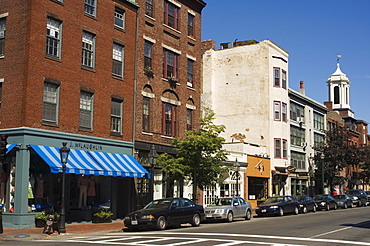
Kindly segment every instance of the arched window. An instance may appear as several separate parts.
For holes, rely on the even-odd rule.
[[[334,88],[334,104],[338,104],[340,103],[340,99],[339,88],[340,87],[336,86]]]

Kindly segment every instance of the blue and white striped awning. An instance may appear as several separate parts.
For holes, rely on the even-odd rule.
[[[81,150],[71,149],[69,154],[68,161],[66,165],[66,173],[93,175],[97,176],[100,175],[104,175],[104,171],[100,165],[86,152],[88,151]],[[30,145],[37,153],[50,167],[52,173],[62,172],[62,165],[61,161],[59,148],[46,146],[34,145]]]
[[[104,175],[108,176],[112,176],[117,177],[115,176],[127,177],[150,178],[150,174],[133,156],[129,155],[110,153],[100,152],[88,151],[89,154],[103,167],[104,171]]]
[[[6,151],[7,155],[16,145],[17,144],[7,144],[6,148],[7,146],[7,153]]]

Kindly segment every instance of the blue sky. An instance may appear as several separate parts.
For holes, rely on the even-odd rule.
[[[336,70],[337,54],[343,55],[340,59],[341,69],[350,79],[350,105],[355,114],[355,118],[370,122],[370,0],[311,0],[307,1],[299,0],[205,0],[207,4],[202,13],[202,40],[210,39],[216,41],[216,48],[219,49],[221,43],[254,39],[258,41],[270,39],[289,53],[289,87],[297,91],[299,90],[299,81],[303,80],[305,84],[306,96],[311,98],[321,103],[328,101],[328,88],[326,82],[329,76]]]

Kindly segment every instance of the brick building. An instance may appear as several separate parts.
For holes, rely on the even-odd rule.
[[[0,134],[8,134],[8,158],[1,164],[0,172],[5,173],[1,186],[4,195],[1,199],[4,211],[3,218],[4,226],[18,228],[34,226],[34,214],[29,212],[33,204],[38,209],[53,209],[59,212],[61,189],[61,167],[59,151],[65,141],[71,150],[67,165],[66,196],[67,221],[91,220],[92,212],[90,207],[109,202],[114,218],[121,218],[135,207],[135,182],[136,178],[149,178],[149,173],[133,158],[135,117],[135,82],[137,59],[136,55],[137,41],[137,18],[141,8],[135,1],[123,0],[105,1],[21,0],[3,0],[0,6],[0,73],[1,97]],[[93,181],[95,192],[89,195],[78,184],[82,175],[88,176]],[[159,63],[153,67],[160,71]],[[138,42],[143,45],[142,36]],[[190,96],[179,93],[180,97]]]
[[[198,120],[201,115],[200,111],[201,79],[201,12],[206,4],[201,0],[137,0],[138,4],[142,7],[138,11],[138,21],[139,29],[137,47],[138,51],[137,60],[136,112],[135,131],[135,149],[139,163],[148,163],[149,150],[154,146],[158,154],[165,153],[175,154],[171,140],[176,136],[181,138],[185,137],[185,130],[199,127]],[[160,167],[154,167],[154,198],[173,196],[187,196],[191,190],[183,192],[183,184],[172,184],[164,183]],[[139,206],[144,204],[150,199],[147,180],[141,180],[138,185],[139,199]]]

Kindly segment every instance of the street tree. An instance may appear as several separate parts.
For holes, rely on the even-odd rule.
[[[215,114],[212,110],[207,108],[204,112],[204,117],[199,119],[200,123],[200,129],[195,129],[186,131],[186,139],[181,139],[176,136],[173,140],[173,145],[177,151],[177,155],[173,156],[166,154],[161,155],[157,162],[164,167],[162,170],[168,173],[168,178],[171,180],[189,180],[193,186],[193,200],[196,201],[197,188],[203,190],[204,187],[213,185],[217,183],[222,183],[221,174],[226,172],[229,170],[222,165],[226,158],[226,153],[222,146],[225,140],[220,135],[225,129],[225,125],[215,125],[213,122],[215,118]]]

